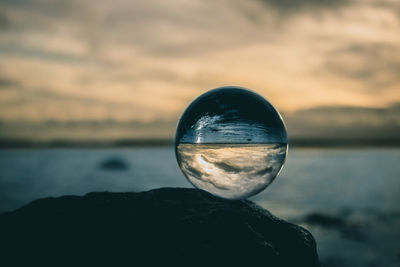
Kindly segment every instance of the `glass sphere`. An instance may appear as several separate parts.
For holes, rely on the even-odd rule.
[[[177,127],[175,142],[175,151],[179,167],[190,182],[196,187],[219,197],[230,199],[246,198],[256,194],[263,190],[272,182],[282,169],[287,153],[287,138],[285,126],[281,116],[269,102],[259,95],[246,89],[238,87],[222,87],[210,91],[200,96],[191,103],[184,112]]]

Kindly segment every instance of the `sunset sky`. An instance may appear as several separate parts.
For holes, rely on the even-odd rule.
[[[188,104],[199,95],[210,89],[226,85],[239,85],[253,90],[265,97],[283,114],[288,126],[289,136],[312,137],[332,135],[392,138],[400,135],[400,0],[221,0],[217,1],[195,0],[112,0],[0,0],[0,138],[64,139],[169,138],[173,136],[178,118]]]

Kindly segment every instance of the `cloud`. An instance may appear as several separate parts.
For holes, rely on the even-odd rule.
[[[117,120],[138,119],[138,121],[147,119],[146,117],[134,115],[148,112],[147,107],[139,102],[135,103],[116,101],[109,99],[98,98],[91,96],[79,95],[56,91],[44,88],[26,88],[20,85],[17,92],[16,90],[8,91],[3,90],[3,97],[7,100],[0,107],[0,119],[6,121],[30,121],[37,122],[53,120],[68,121],[85,121],[88,117],[95,121],[113,119]]]
[[[350,0],[258,0],[269,7],[275,8],[279,11],[284,13],[291,12],[297,12],[302,11],[305,9],[330,9],[342,6],[350,3]]]
[[[8,43],[4,44],[0,44],[0,50],[4,53],[11,55],[15,55],[19,57],[30,58],[37,58],[43,60],[67,63],[81,64],[90,62],[90,58],[87,56],[78,55],[74,53],[71,53],[59,51],[53,51],[46,49],[42,49],[38,47],[30,47],[22,44],[16,43]]]
[[[400,86],[400,56],[398,52],[400,49],[400,45],[394,45],[382,43],[368,43],[364,44],[358,43],[354,43],[335,50],[327,54],[327,60],[325,64],[325,71],[339,76],[362,81],[365,85],[365,89],[372,90],[381,90],[387,86],[396,85]]]
[[[9,121],[0,120],[0,139],[23,140],[39,140],[43,141],[50,140],[118,140],[145,139],[168,139],[172,140],[173,133],[176,125],[176,121],[158,120],[147,122],[136,120],[123,121],[111,120],[83,120],[79,121],[75,120],[66,121],[54,120],[41,121],[7,120]]]
[[[116,0],[111,4],[108,0],[89,1],[85,0],[0,0],[0,74],[0,118],[7,126],[9,122],[33,123],[77,121],[175,121],[188,104],[200,94],[210,89],[226,85],[240,85],[254,90],[264,96],[280,110],[297,117],[307,125],[307,118],[300,110],[321,106],[341,107],[346,106],[383,107],[400,100],[399,85],[400,12],[398,1],[352,0],[325,1],[309,0],[260,0],[246,1],[232,0],[212,1],[150,0],[146,1]],[[311,112],[307,115],[314,120],[308,133],[317,135],[320,128],[318,121]],[[117,136],[136,136],[134,132],[143,133],[141,125],[135,123],[136,127]],[[296,126],[290,130],[296,135],[303,134],[303,127],[289,118],[289,122]],[[52,129],[48,135],[60,136],[62,132],[54,129],[70,129],[44,124]],[[164,136],[172,136],[175,129],[159,127]],[[81,135],[88,136],[89,129]]]
[[[78,1],[74,0],[67,1],[59,0],[0,0],[0,4],[8,8],[24,11],[28,11],[32,13],[36,13],[57,18],[67,14],[72,14],[77,12],[76,7]]]
[[[344,139],[351,140],[374,139],[383,140],[387,139],[394,140],[399,140],[400,134],[400,104],[397,103],[385,108],[355,107],[356,106],[329,107],[317,107],[296,112],[285,116],[288,129],[289,139],[303,138],[312,140],[313,139]]]
[[[8,29],[11,25],[11,23],[8,17],[5,12],[4,12],[0,10],[0,31],[6,29]]]
[[[19,86],[21,84],[16,80],[15,80],[5,77],[0,76],[0,90],[5,89],[14,88]]]
[[[399,140],[400,132],[400,102],[385,108],[375,108],[350,106],[334,107],[324,106],[301,110],[288,114],[282,114],[287,126],[289,141],[301,139],[314,140],[347,140],[351,141],[374,140]],[[153,121],[104,119],[96,120],[81,119],[72,119],[67,120],[51,119],[43,121],[21,120],[0,120],[0,139],[23,139],[46,140],[62,139],[67,140],[102,140],[148,138],[164,138],[172,140],[175,133],[178,118],[173,118],[169,120],[151,120]],[[62,108],[70,108],[73,106],[62,106]]]

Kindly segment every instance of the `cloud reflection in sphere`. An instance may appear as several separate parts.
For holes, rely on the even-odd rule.
[[[232,199],[246,198],[256,194],[263,190],[272,182],[282,169],[287,153],[287,139],[286,130],[282,118],[273,106],[260,95],[240,87],[222,87],[210,91],[200,96],[190,104],[183,114],[178,124],[175,141],[175,148],[177,160],[180,168],[189,181],[196,187],[223,198]]]

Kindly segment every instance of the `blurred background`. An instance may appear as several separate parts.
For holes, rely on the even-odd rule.
[[[281,218],[304,226],[316,236],[322,266],[398,266],[400,262],[400,180],[400,19],[400,0],[230,0],[211,1],[201,0],[112,0],[0,0],[0,212],[15,209],[37,198],[70,194],[84,194],[91,191],[138,191],[167,186],[191,187],[177,168],[172,142],[179,116],[191,101],[202,93],[219,86],[236,85],[252,89],[266,98],[281,112],[287,125],[291,149],[282,174],[268,189],[251,199]]]

